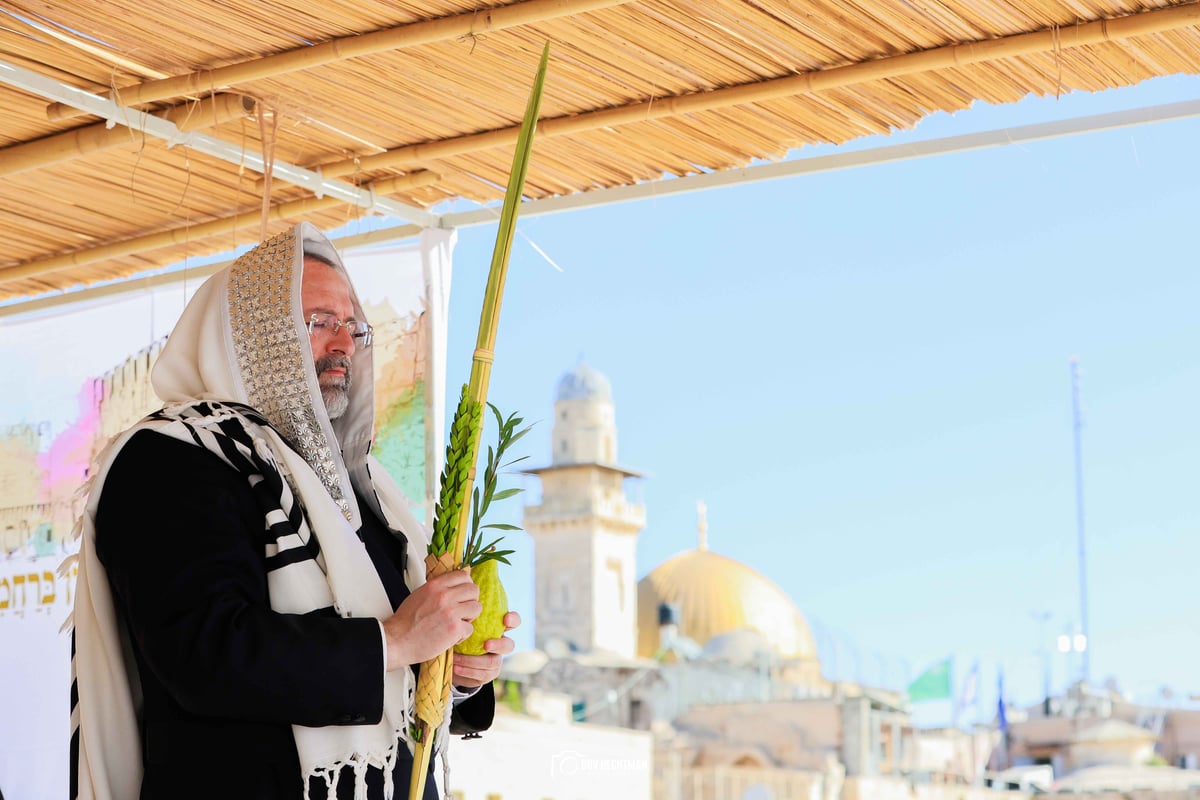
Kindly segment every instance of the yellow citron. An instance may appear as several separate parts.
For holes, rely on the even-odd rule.
[[[494,559],[489,559],[471,568],[471,578],[479,588],[482,611],[473,624],[474,630],[471,636],[453,648],[456,653],[480,655],[485,653],[484,644],[487,639],[498,639],[505,634],[503,619],[508,610],[507,596],[498,574],[498,566],[500,562]]]

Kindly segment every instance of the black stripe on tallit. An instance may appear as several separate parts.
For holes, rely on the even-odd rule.
[[[271,556],[265,557],[265,565],[270,572],[296,563],[312,560],[313,558],[308,549],[304,547],[294,547],[286,550],[282,550]]]
[[[268,543],[276,543],[280,537],[299,531],[304,523],[303,510],[293,497],[289,508],[282,507],[285,490],[291,495],[277,469],[260,456],[244,427],[234,418],[219,421],[216,426],[222,435],[214,434],[214,439],[230,463],[243,474],[249,476],[261,476],[262,480],[256,482],[250,487],[265,515],[277,510],[284,511],[287,523],[277,523],[267,526]],[[307,544],[310,557],[316,558],[320,551],[314,537],[309,537]]]
[[[257,469],[257,474],[263,478],[251,487],[265,516],[268,511],[281,510],[288,521],[274,523],[267,526],[265,532],[266,540],[265,544],[276,543],[283,536],[303,531],[307,526],[302,506],[296,499],[289,485],[285,483],[279,472],[274,466],[263,461],[255,450],[254,459]],[[303,541],[310,558],[315,559],[320,555],[321,549],[316,537],[310,535]]]
[[[311,533],[306,540],[302,539],[302,547],[290,547],[272,556],[267,557],[268,565],[272,564],[274,559],[284,552],[297,554],[294,558],[281,559],[279,567],[299,560],[310,559],[314,560],[319,556],[321,551],[319,543]],[[285,522],[279,522],[267,527],[264,533],[264,546],[272,544],[279,545],[279,540],[287,536],[297,534],[297,530]]]
[[[235,401],[211,401],[213,409],[229,409],[259,425],[266,426],[272,425],[261,412],[251,406]]]
[[[233,418],[218,421],[216,427],[218,431],[213,431],[214,438],[228,461],[243,475],[252,475],[263,471],[263,466],[254,448],[253,441],[242,426]]]
[[[264,532],[265,544],[278,544],[279,539],[285,536],[298,533],[307,527],[300,504],[293,501],[291,509],[282,509],[280,505],[283,488],[283,483],[277,472],[272,474],[263,474],[264,479],[251,488],[261,507],[284,511],[287,520],[269,524]],[[315,559],[320,555],[321,549],[318,540],[310,533],[303,543],[309,558]]]
[[[233,410],[237,413],[258,425],[272,429],[293,451],[300,452],[300,448],[298,447],[264,416],[257,410],[244,404],[235,402],[223,402],[215,405]]]
[[[281,537],[299,532],[305,524],[302,508],[285,484],[277,469],[259,455],[249,434],[237,418],[228,418],[218,422],[216,426],[220,433],[213,432],[215,440],[228,460],[244,475],[260,475],[263,479],[252,486],[252,491],[265,517],[275,511],[283,511],[288,521],[271,524],[265,527],[266,544],[277,543]],[[316,537],[309,535],[303,542],[304,548],[291,548],[266,557],[265,562],[268,570],[274,570],[303,560],[316,559],[321,551]],[[293,499],[289,509],[283,507],[284,491]]]
[[[261,543],[265,547],[278,544],[279,538],[301,532],[306,526],[303,509],[280,474],[276,466],[262,458],[254,446],[254,440],[239,417],[269,428],[269,423],[261,414],[247,406],[236,403],[199,402],[182,409],[173,417],[161,414],[163,418],[181,421],[197,445],[211,452],[214,446],[232,468],[248,479],[260,475],[262,480],[250,482],[250,487],[265,521],[270,514],[280,510],[288,521],[264,525]],[[304,560],[315,560],[322,551],[315,536],[310,535],[303,541],[304,547],[295,547],[264,557],[267,568],[271,570]],[[193,422],[208,417],[214,419],[211,425],[198,425]],[[285,499],[290,501],[285,508]]]
[[[302,508],[295,497],[290,486],[285,483],[277,469],[264,464],[259,473],[264,479],[254,486],[255,491],[261,491],[269,499],[273,500],[276,507],[283,511],[289,522],[298,531],[305,522]],[[290,507],[283,507],[284,500],[290,501]]]
[[[79,761],[80,729],[78,725],[72,725],[69,746],[69,757],[70,761],[69,776],[69,800],[77,800],[79,793]],[[70,708],[73,716],[78,720],[79,708],[78,683],[75,674],[75,663],[76,651],[75,632],[72,628],[70,640],[71,667],[72,677],[70,692]]]

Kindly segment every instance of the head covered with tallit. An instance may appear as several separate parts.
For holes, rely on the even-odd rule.
[[[238,401],[258,410],[309,464],[356,529],[360,521],[352,487],[369,496],[365,462],[374,432],[374,386],[372,348],[360,348],[353,353],[348,408],[332,421],[322,399],[302,301],[305,255],[314,256],[326,263],[311,269],[333,269],[347,282],[356,320],[367,320],[340,256],[330,242],[310,223],[302,223],[261,243],[203,285],[190,301],[156,363],[151,377],[155,392],[167,404],[204,400]]]

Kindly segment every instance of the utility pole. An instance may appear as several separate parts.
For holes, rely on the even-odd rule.
[[[1078,356],[1072,356],[1070,360],[1072,389],[1074,429],[1074,460],[1076,499],[1076,514],[1078,546],[1079,592],[1081,633],[1083,638],[1081,652],[1081,680],[1086,685],[1090,680],[1090,638],[1088,611],[1084,501],[1082,454],[1082,425],[1080,368]]]

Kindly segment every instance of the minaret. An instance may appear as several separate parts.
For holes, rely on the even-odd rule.
[[[529,470],[542,480],[541,504],[525,507],[523,525],[535,544],[535,646],[544,650],[549,642],[559,641],[581,652],[600,649],[633,659],[637,652],[636,536],[645,524],[644,506],[630,502],[624,494],[624,479],[641,475],[617,466],[617,439],[611,390],[607,378],[582,362],[560,379],[554,409],[551,466]]]

